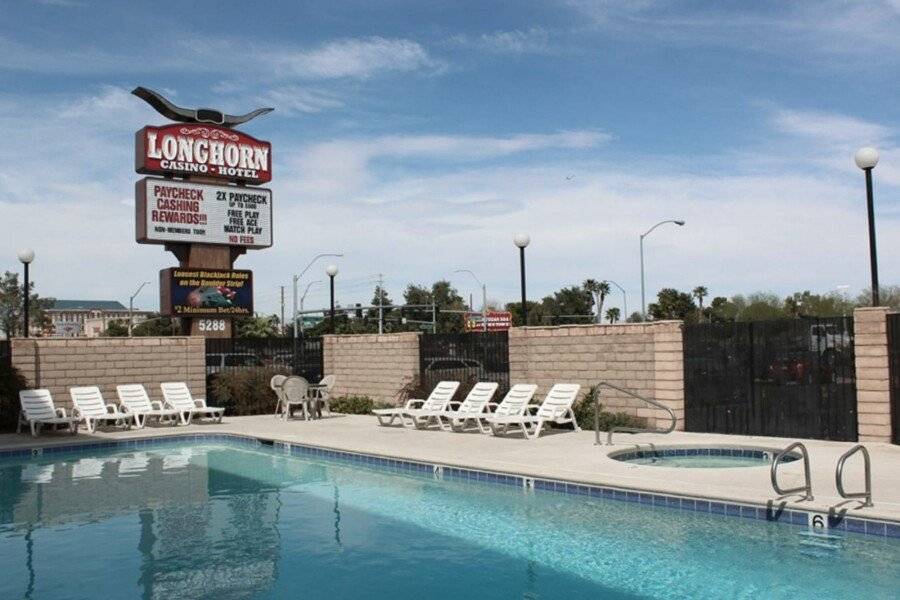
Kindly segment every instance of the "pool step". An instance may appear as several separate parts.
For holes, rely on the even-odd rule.
[[[807,531],[802,531],[797,534],[801,536],[800,545],[800,552],[805,555],[815,558],[822,558],[830,556],[843,549],[843,537],[838,535],[823,532]]]

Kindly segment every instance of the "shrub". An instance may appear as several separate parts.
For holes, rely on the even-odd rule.
[[[0,432],[10,432],[15,430],[18,415],[20,410],[18,396],[19,391],[25,389],[27,384],[24,378],[18,370],[9,365],[4,363],[0,363]]]
[[[610,412],[602,410],[602,404],[599,416],[599,429],[603,431],[608,431],[613,427],[624,427],[641,428],[646,427],[646,419],[630,415],[624,412]],[[594,388],[590,388],[587,394],[573,406],[573,411],[579,427],[589,430],[594,430],[595,405],[593,401],[594,393]]]
[[[374,401],[367,396],[354,395],[342,396],[335,398],[330,401],[330,405],[331,411],[338,413],[360,415],[370,414],[375,406]]]
[[[208,402],[226,408],[226,414],[235,416],[266,414],[272,414],[275,409],[277,399],[269,384],[273,375],[284,372],[277,369],[247,369],[230,372],[222,372],[209,377],[207,387],[209,395]]]

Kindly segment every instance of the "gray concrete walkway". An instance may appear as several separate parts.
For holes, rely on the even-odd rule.
[[[221,424],[196,424],[186,427],[149,427],[143,430],[109,431],[73,436],[53,432],[33,439],[28,435],[0,434],[0,449],[146,437],[203,432],[224,432],[350,451],[457,466],[657,492],[764,505],[775,498],[767,466],[717,469],[691,469],[636,465],[610,459],[607,453],[640,446],[740,446],[782,449],[793,439],[691,433],[616,435],[613,446],[595,446],[592,432],[557,431],[532,441],[517,436],[501,438],[475,433],[449,433],[443,431],[380,427],[373,417],[340,415],[316,421],[286,421],[269,416],[229,417]],[[847,508],[849,516],[886,519],[900,522],[900,447],[878,442],[865,444],[872,455],[874,508],[859,508],[860,501],[843,501],[836,491],[834,474],[837,458],[854,444],[804,439],[810,453],[815,501],[796,502],[797,497],[788,498],[788,506],[804,510],[828,511],[830,507]],[[846,487],[850,490],[862,489],[862,459],[856,456],[847,465]],[[799,461],[785,464],[781,470],[783,488],[802,484],[802,468]]]

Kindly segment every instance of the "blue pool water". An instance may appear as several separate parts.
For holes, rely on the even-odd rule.
[[[801,527],[547,492],[530,492],[511,486],[450,480],[316,459],[286,456],[272,449],[218,444],[153,446],[135,451],[60,455],[34,459],[0,459],[0,599],[159,598],[392,598],[568,598],[646,599],[653,598],[896,598],[900,583],[900,540],[844,533],[831,540],[809,540]]]

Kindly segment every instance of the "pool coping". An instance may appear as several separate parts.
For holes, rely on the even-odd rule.
[[[562,479],[530,476],[525,474],[479,469],[457,464],[405,459],[382,454],[357,452],[316,445],[228,432],[211,432],[161,435],[102,441],[77,441],[73,443],[52,443],[0,450],[0,458],[37,458],[46,455],[106,449],[126,449],[189,441],[196,442],[225,441],[236,442],[250,447],[269,446],[293,456],[310,456],[328,458],[410,472],[431,473],[436,477],[516,486],[532,492],[551,492],[622,501],[694,512],[720,515],[789,525],[806,526],[812,529],[856,533],[881,537],[900,538],[900,521],[847,517],[845,511],[809,511],[787,508],[787,501],[776,502],[770,499],[765,505],[748,502],[743,503],[714,498],[664,493]]]

